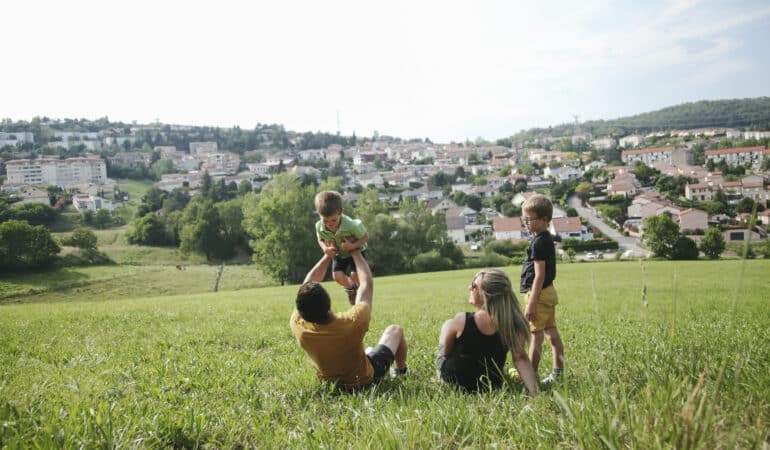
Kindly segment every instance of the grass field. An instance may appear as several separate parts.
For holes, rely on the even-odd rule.
[[[215,284],[217,267],[208,265],[186,265],[183,270],[178,270],[172,265],[156,265],[126,266],[114,265],[106,266],[67,268],[55,271],[19,275],[12,278],[0,278],[0,304],[9,303],[95,301],[116,300],[130,298],[193,294],[211,292]],[[231,291],[273,285],[273,281],[266,278],[253,266],[239,266],[233,265],[224,267],[218,288],[221,291]]]
[[[297,286],[271,287],[207,294],[163,296],[146,287],[172,275],[161,270],[156,279],[143,272],[124,285],[120,296],[111,300],[74,294],[58,302],[0,305],[0,447],[85,448],[137,447],[386,448],[766,448],[770,445],[770,355],[764,334],[770,321],[770,261],[764,260],[682,262],[608,262],[558,265],[559,325],[566,347],[567,375],[562,383],[531,400],[514,383],[496,392],[468,395],[436,382],[433,365],[439,326],[458,311],[467,310],[468,287],[474,270],[376,278],[373,320],[365,343],[372,346],[386,325],[399,322],[406,329],[412,375],[404,379],[387,379],[372,388],[352,394],[341,394],[319,383],[308,360],[289,333],[288,322]],[[343,292],[330,282],[334,310],[347,308]],[[550,369],[550,353],[545,353],[541,376]],[[517,281],[519,267],[508,267],[507,272]],[[110,276],[103,267],[89,276]]]

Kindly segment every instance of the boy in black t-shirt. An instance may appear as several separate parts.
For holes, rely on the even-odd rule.
[[[533,236],[522,269],[520,291],[525,294],[525,317],[529,321],[532,335],[529,351],[529,355],[533,368],[537,373],[544,336],[552,346],[553,360],[553,372],[540,382],[544,384],[554,383],[562,374],[564,365],[564,349],[562,340],[556,327],[555,307],[558,303],[558,297],[552,281],[556,278],[556,265],[554,241],[548,229],[548,225],[552,218],[553,206],[549,198],[538,194],[527,199],[522,206],[522,222]]]

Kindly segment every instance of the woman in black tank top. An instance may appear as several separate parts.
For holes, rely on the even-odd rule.
[[[477,308],[476,312],[459,313],[453,318],[444,323],[441,331],[437,361],[437,371],[440,379],[445,382],[458,385],[471,392],[481,389],[497,388],[503,384],[503,370],[508,350],[512,352],[513,362],[532,396],[537,392],[535,374],[524,348],[525,344],[529,339],[529,325],[523,315],[507,275],[499,269],[485,269],[476,274],[471,284],[469,302]]]

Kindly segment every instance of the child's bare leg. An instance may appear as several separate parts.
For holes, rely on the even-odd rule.
[[[334,271],[333,273],[333,277],[335,281],[343,287],[347,289],[351,289],[351,282],[348,278],[343,271]]]
[[[535,373],[537,373],[540,359],[541,355],[541,350],[542,344],[544,340],[544,334],[543,329],[532,333],[529,351],[529,356]]]
[[[359,278],[356,271],[351,271],[350,276],[350,280],[353,285],[357,287],[358,286],[360,285]]]
[[[552,348],[553,358],[553,367],[557,369],[564,369],[564,349],[563,342],[558,331],[556,327],[552,327],[545,330],[544,331],[547,338]]]

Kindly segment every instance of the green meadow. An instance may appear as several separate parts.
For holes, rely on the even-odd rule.
[[[407,378],[386,379],[362,392],[342,393],[316,380],[312,365],[291,336],[288,323],[297,286],[274,286],[251,266],[226,267],[220,292],[211,293],[213,266],[94,267],[0,280],[0,448],[639,448],[766,448],[770,445],[770,353],[765,336],[770,319],[770,260],[732,260],[728,261],[615,261],[559,265],[556,285],[559,292],[558,323],[566,348],[566,376],[561,383],[531,399],[513,381],[499,391],[467,394],[437,382],[433,363],[440,325],[458,311],[469,310],[468,289],[474,270],[467,270],[375,278],[373,318],[365,345],[374,345],[385,326],[396,322],[405,327],[412,373]],[[334,310],[347,308],[344,292],[330,281]],[[550,371],[550,352],[546,343],[540,375]],[[505,269],[516,283],[520,266]]]

